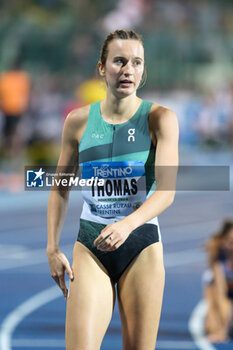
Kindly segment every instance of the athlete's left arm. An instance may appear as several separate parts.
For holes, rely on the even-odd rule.
[[[158,215],[171,205],[175,196],[175,187],[178,164],[178,143],[179,133],[177,117],[174,112],[168,109],[161,107],[157,110],[153,111],[153,106],[150,116],[150,129],[152,129],[152,139],[156,139],[156,154],[155,158],[156,174],[156,190],[137,210],[120,221],[106,226],[94,242],[100,250],[114,250],[118,248],[122,245],[132,231]],[[107,238],[111,236],[111,239]]]
[[[153,135],[156,141],[155,171],[156,183],[156,190],[136,211],[125,218],[135,229],[158,215],[173,203],[175,195],[176,178],[178,166],[178,147],[179,131],[177,118],[174,112],[168,109],[162,108],[162,110],[159,114],[156,110],[151,116],[151,124]]]

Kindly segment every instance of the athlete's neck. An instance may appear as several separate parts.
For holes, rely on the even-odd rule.
[[[136,112],[142,100],[135,95],[131,95],[124,98],[119,99],[112,95],[110,96],[107,95],[106,99],[101,102],[101,114],[104,120],[105,120],[110,123],[116,124],[125,122],[131,118]]]

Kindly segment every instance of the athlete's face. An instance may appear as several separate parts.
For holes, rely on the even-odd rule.
[[[141,81],[144,69],[144,50],[142,44],[137,40],[126,40],[116,39],[109,43],[108,50],[108,54],[105,66],[99,63],[100,74],[105,77],[107,88],[110,88],[115,95],[121,96],[130,95],[136,91]]]

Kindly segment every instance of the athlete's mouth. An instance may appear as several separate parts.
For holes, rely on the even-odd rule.
[[[125,84],[123,83],[128,84],[134,83],[130,80],[126,79],[122,80],[119,82]]]
[[[127,88],[132,86],[133,82],[131,80],[125,79],[124,80],[120,80],[120,84],[119,85],[124,88]]]

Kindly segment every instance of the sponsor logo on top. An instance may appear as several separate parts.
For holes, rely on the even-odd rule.
[[[129,134],[128,138],[128,142],[132,142],[130,141],[134,142],[135,140],[135,135],[134,137],[135,132],[135,128],[130,128],[132,129],[128,129],[128,136]]]
[[[94,174],[95,177],[100,177],[104,178],[111,177],[118,177],[122,176],[126,177],[130,175],[131,174],[133,170],[132,167],[129,166],[125,167],[112,167],[107,164],[103,164],[101,167],[95,166],[93,166]]]
[[[103,139],[104,138],[104,134],[102,134],[92,133],[91,136],[92,138],[97,139]]]

